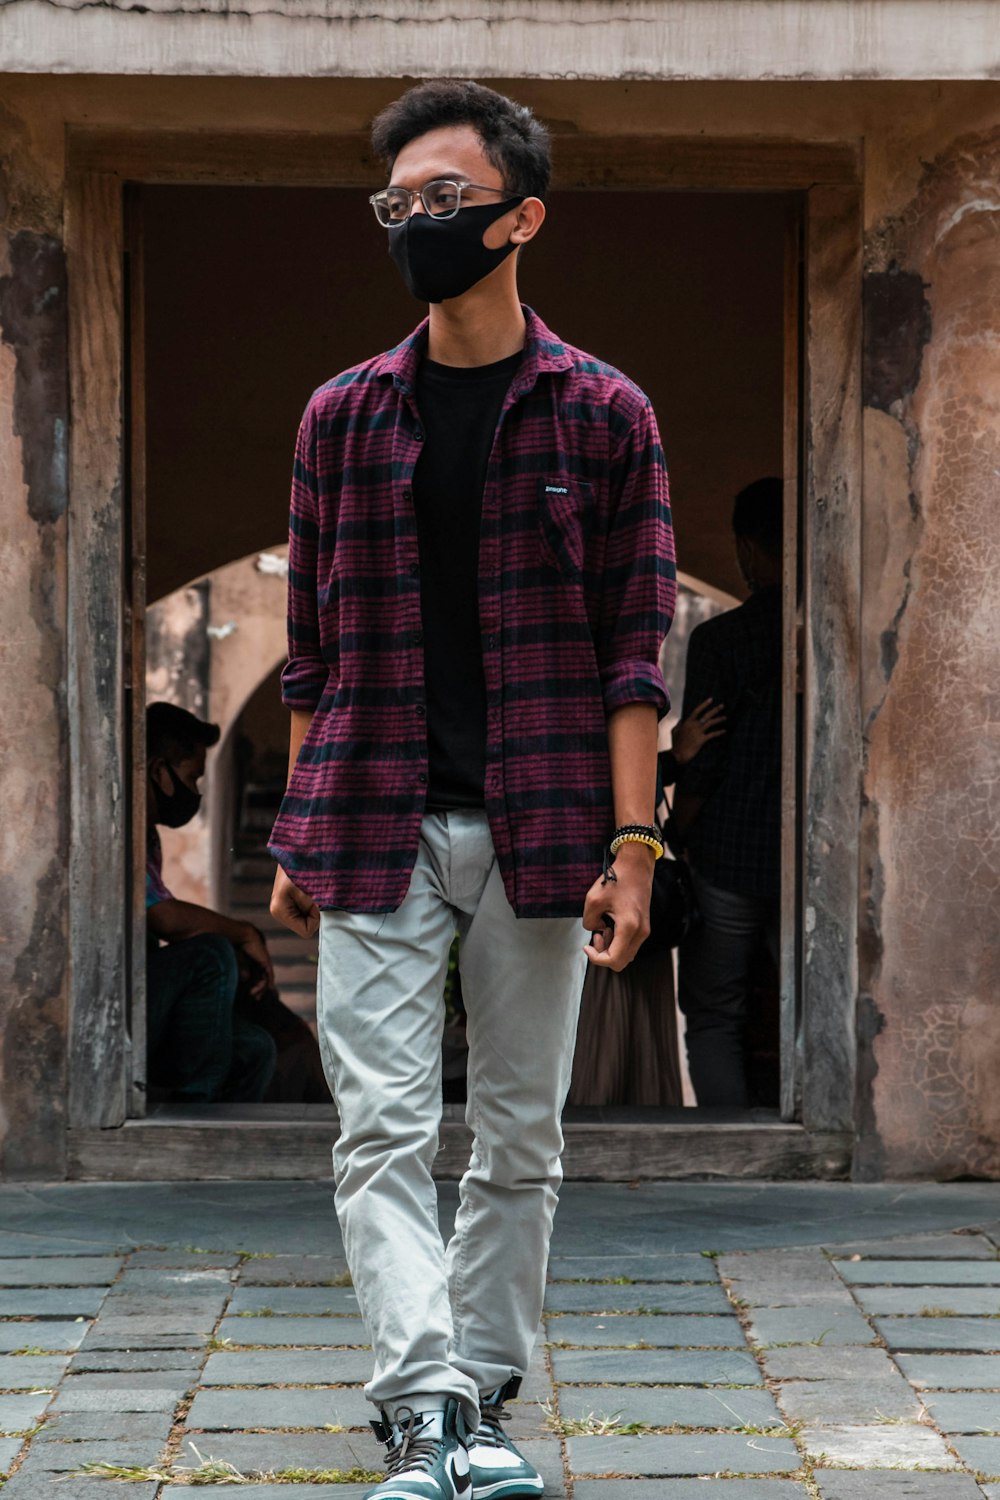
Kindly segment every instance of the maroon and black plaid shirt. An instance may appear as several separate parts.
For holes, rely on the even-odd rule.
[[[613,825],[606,716],[623,705],[646,701],[663,713],[669,704],[656,659],[674,609],[675,571],[666,468],[653,412],[646,396],[617,370],[560,342],[527,307],[527,346],[501,411],[483,493],[479,580],[481,642],[487,692],[486,809],[507,895],[518,917],[579,916]],[[419,562],[411,483],[423,436],[414,394],[417,367],[426,342],[426,322],[400,346],[336,377],[311,397],[299,431],[292,487],[288,592],[289,660],[283,674],[283,703],[315,713],[268,845],[289,876],[323,907],[372,912],[394,910],[407,895],[428,787]]]

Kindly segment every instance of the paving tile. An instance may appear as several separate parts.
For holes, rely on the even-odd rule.
[[[24,1287],[106,1285],[115,1279],[123,1263],[121,1257],[32,1257],[0,1258],[0,1287]]]
[[[193,1298],[201,1296],[214,1297],[222,1293],[227,1295],[233,1285],[232,1271],[222,1266],[201,1265],[196,1268],[175,1267],[134,1267],[130,1264],[124,1270],[109,1294],[114,1297],[141,1293],[149,1297],[175,1296]]]
[[[194,1377],[165,1380],[161,1371],[129,1376],[125,1382],[121,1376],[95,1375],[70,1377],[60,1386],[50,1409],[52,1413],[76,1411],[107,1412],[111,1413],[172,1411],[194,1383]]]
[[[0,1434],[13,1434],[20,1433],[33,1426],[45,1410],[51,1399],[51,1392],[40,1392],[15,1395],[0,1395]]]
[[[544,1439],[522,1441],[518,1445],[525,1457],[540,1473],[545,1483],[544,1497],[564,1497],[566,1493],[561,1446],[558,1440],[551,1436]]]
[[[895,1381],[899,1376],[896,1368],[884,1349],[848,1346],[836,1347],[803,1345],[763,1350],[761,1358],[768,1377],[780,1380],[814,1380],[831,1379],[864,1381],[886,1380]]]
[[[189,1268],[193,1269],[220,1268],[234,1269],[240,1266],[242,1259],[238,1254],[215,1251],[194,1252],[166,1249],[147,1249],[134,1252],[128,1259],[129,1270],[148,1268]]]
[[[558,1392],[558,1406],[562,1418],[580,1420],[592,1414],[602,1417],[615,1417],[620,1424],[638,1422],[657,1427],[687,1426],[701,1428],[731,1428],[749,1425],[784,1427],[784,1420],[770,1392],[760,1389],[723,1390],[682,1387],[611,1387],[561,1387]]]
[[[26,1288],[0,1289],[0,1318],[33,1317],[95,1317],[107,1294],[103,1287],[74,1288]]]
[[[327,1256],[277,1255],[271,1257],[253,1258],[243,1261],[239,1274],[239,1280],[242,1285],[298,1284],[312,1284],[321,1285],[341,1278],[347,1270],[347,1262],[343,1257]]]
[[[762,1384],[761,1372],[750,1352],[733,1350],[703,1351],[671,1350],[634,1351],[600,1350],[591,1351],[551,1349],[551,1357],[554,1377],[559,1383],[610,1385],[682,1384],[758,1386]]]
[[[200,1382],[206,1386],[229,1385],[329,1385],[362,1383],[371,1378],[373,1362],[371,1353],[359,1350],[339,1350],[334,1353],[296,1350],[251,1350],[243,1352],[221,1352],[210,1355]]]
[[[547,1352],[540,1338],[532,1354],[527,1371],[522,1380],[518,1399],[523,1402],[544,1402],[551,1398],[552,1390],[552,1381],[547,1362]]]
[[[923,1395],[923,1400],[936,1426],[947,1434],[1000,1434],[1000,1393],[926,1391]]]
[[[875,1334],[862,1315],[854,1308],[841,1308],[829,1305],[815,1307],[759,1307],[752,1310],[749,1335],[763,1345],[794,1344],[819,1344],[823,1347],[834,1345],[866,1346],[874,1342]]]
[[[46,1423],[32,1440],[33,1444],[85,1440],[116,1441],[138,1439],[156,1439],[165,1444],[172,1427],[172,1411],[149,1412],[67,1412],[58,1414]]]
[[[894,1379],[879,1379],[867,1382],[841,1379],[792,1381],[781,1382],[777,1392],[778,1403],[790,1422],[803,1421],[817,1423],[846,1424],[873,1423],[888,1420],[919,1420],[922,1413],[921,1402],[907,1382],[898,1374]]]
[[[78,1347],[84,1338],[90,1325],[85,1322],[72,1322],[49,1320],[35,1320],[26,1322],[16,1321],[0,1322],[0,1353],[7,1353],[26,1348],[38,1348],[48,1351],[71,1351]]]
[[[843,1464],[856,1468],[908,1468],[955,1469],[957,1465],[940,1435],[925,1425],[914,1424],[872,1425],[809,1425],[802,1430],[801,1441],[811,1458],[818,1463]]]
[[[321,1429],[328,1425],[365,1428],[376,1413],[360,1389],[320,1390],[294,1388],[290,1389],[236,1390],[217,1389],[199,1391],[184,1424],[190,1429],[217,1430],[300,1428]]]
[[[54,1473],[78,1471],[84,1464],[101,1462],[125,1466],[150,1466],[160,1462],[165,1445],[161,1439],[125,1439],[117,1441],[88,1441],[64,1443],[55,1442],[31,1446],[30,1455],[32,1466]],[[66,1494],[68,1500],[77,1500],[68,1493],[72,1487],[66,1484],[54,1491],[55,1495]],[[3,1500],[10,1500],[6,1494]]]
[[[1000,1500],[1000,1484],[987,1484],[982,1487],[982,1494],[987,1497],[987,1500]]]
[[[1000,1350],[1000,1320],[981,1318],[938,1318],[901,1317],[876,1319],[876,1327],[890,1349],[905,1351],[934,1350],[991,1352]]]
[[[660,1348],[745,1348],[746,1339],[736,1316],[620,1316],[607,1318],[567,1315],[548,1320],[548,1342],[587,1347],[626,1347],[638,1343]]]
[[[896,1355],[897,1363],[909,1381],[918,1389],[1000,1389],[1000,1355],[980,1354],[901,1354]]]
[[[854,1296],[867,1315],[900,1315],[927,1316],[932,1312],[936,1316],[946,1311],[952,1315],[1000,1316],[1000,1286],[939,1286],[904,1286],[856,1287]]]
[[[626,1437],[572,1437],[566,1440],[570,1470],[575,1475],[627,1474],[644,1475],[713,1475],[723,1472],[739,1474],[792,1472],[800,1467],[800,1456],[791,1440],[776,1437],[711,1433],[693,1435]]]
[[[0,1475],[7,1473],[20,1453],[24,1440],[20,1437],[0,1437]]]
[[[718,1282],[718,1276],[712,1258],[694,1254],[628,1256],[616,1254],[612,1256],[552,1256],[549,1261],[548,1276],[551,1281],[570,1281],[581,1280],[612,1281],[624,1278],[634,1282]]]
[[[710,1494],[706,1494],[706,1485],[703,1479],[682,1479],[668,1480],[629,1479],[621,1480],[575,1481],[574,1500],[805,1500],[807,1493],[804,1486],[796,1481],[765,1479],[734,1479],[714,1482]]]
[[[68,1364],[68,1358],[61,1356],[28,1356],[0,1355],[0,1390],[21,1390],[53,1389],[62,1377]]]
[[[859,1255],[865,1259],[911,1259],[920,1258],[950,1260],[996,1259],[996,1249],[985,1236],[942,1232],[943,1233],[918,1234],[827,1246],[832,1258],[838,1262]]]
[[[154,1500],[159,1487],[156,1482],[123,1483],[114,1485],[112,1494],[108,1494],[111,1487],[106,1479],[82,1477],[67,1481],[56,1482],[51,1471],[36,1467],[30,1457],[12,1478],[7,1481],[3,1489],[4,1500],[64,1500],[118,1500]],[[199,1496],[204,1500],[203,1490],[199,1490]]]
[[[301,1315],[360,1314],[357,1294],[352,1287],[281,1286],[275,1287],[238,1286],[227,1309],[231,1316],[268,1308],[276,1315]]]
[[[211,1335],[211,1325],[201,1330],[179,1330],[171,1332],[150,1331],[146,1326],[133,1327],[117,1322],[101,1322],[93,1325],[83,1341],[85,1351],[122,1349],[131,1350],[162,1350],[203,1348]],[[138,1324],[141,1320],[132,1320]]]
[[[981,1491],[971,1476],[960,1474],[869,1470],[862,1473],[817,1469],[815,1473],[823,1500],[981,1500]]]
[[[615,1312],[680,1313],[732,1313],[732,1306],[723,1287],[717,1284],[654,1284],[646,1283],[624,1286],[588,1283],[549,1284],[546,1291],[545,1312],[578,1312],[601,1313]]]
[[[1000,1438],[965,1436],[956,1436],[952,1438],[952,1445],[965,1464],[988,1479],[1000,1480]]]
[[[205,1356],[202,1349],[132,1350],[84,1350],[79,1351],[72,1357],[69,1368],[72,1374],[91,1372],[121,1372],[132,1371],[145,1372],[157,1370],[189,1371],[199,1369]]]
[[[363,1500],[371,1488],[370,1484],[264,1484],[257,1483],[252,1488],[252,1500]],[[193,1500],[205,1500],[204,1486],[172,1485],[162,1491],[167,1500],[175,1500],[179,1497],[189,1497]],[[131,1489],[124,1489],[121,1495],[116,1494],[111,1500],[132,1500]],[[110,1500],[105,1494],[102,1500]]]
[[[217,1337],[230,1339],[234,1345],[257,1345],[297,1347],[344,1347],[369,1348],[369,1340],[361,1318],[335,1317],[324,1318],[294,1317],[275,1317],[267,1318],[224,1318],[218,1328]]]
[[[191,1444],[205,1460],[210,1458],[230,1463],[246,1474],[279,1472],[291,1468],[349,1469],[360,1466],[380,1470],[384,1451],[375,1441],[373,1434],[275,1433],[217,1432],[185,1435],[174,1467],[198,1464]]]
[[[827,1257],[819,1250],[781,1252],[756,1252],[749,1254],[729,1254],[720,1256],[717,1262],[720,1276],[733,1284],[733,1294],[753,1305],[794,1306],[810,1301],[843,1302],[846,1290]]]
[[[963,1261],[959,1260],[950,1261],[919,1259],[901,1261],[883,1260],[837,1261],[836,1266],[837,1272],[847,1283],[860,1285],[953,1285],[957,1286],[1000,1285],[1000,1259]]]

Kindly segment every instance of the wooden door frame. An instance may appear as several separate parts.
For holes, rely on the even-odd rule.
[[[782,1043],[795,1047],[798,1079],[786,1073],[782,1101],[787,1116],[800,1090],[802,1127],[826,1141],[842,1169],[848,1157],[854,1105],[861,729],[859,692],[861,495],[860,329],[862,224],[860,146],[777,139],[555,136],[556,189],[761,191],[799,193],[804,201],[803,368],[786,360],[786,403],[794,400],[802,436],[801,466],[786,432],[786,485],[802,483],[803,746],[798,791],[803,807],[801,1023]],[[120,1126],[130,1112],[125,1016],[129,983],[142,987],[142,947],[128,942],[128,924],[143,917],[127,908],[131,854],[125,843],[127,795],[143,816],[144,760],[140,716],[127,758],[126,671],[143,583],[124,554],[125,511],[137,477],[127,473],[123,423],[125,310],[123,200],[125,183],[354,187],[365,190],[381,176],[365,136],[259,132],[159,132],[77,129],[69,129],[66,232],[70,287],[71,474],[69,575],[72,780],[70,1129]]]

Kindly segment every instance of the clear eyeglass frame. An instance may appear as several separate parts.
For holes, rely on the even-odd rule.
[[[509,193],[506,187],[488,187],[463,180],[442,178],[429,181],[420,189],[415,191],[400,187],[391,186],[372,195],[369,201],[381,226],[387,228],[405,223],[411,215],[415,200],[419,198],[428,216],[438,220],[452,219],[461,208],[463,191],[467,189],[495,194]]]

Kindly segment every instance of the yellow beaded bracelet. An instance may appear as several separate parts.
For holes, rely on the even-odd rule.
[[[647,834],[635,832],[628,832],[617,835],[610,844],[611,855],[615,855],[623,844],[631,842],[640,843],[654,850],[654,856],[658,861],[664,854],[663,843]]]

